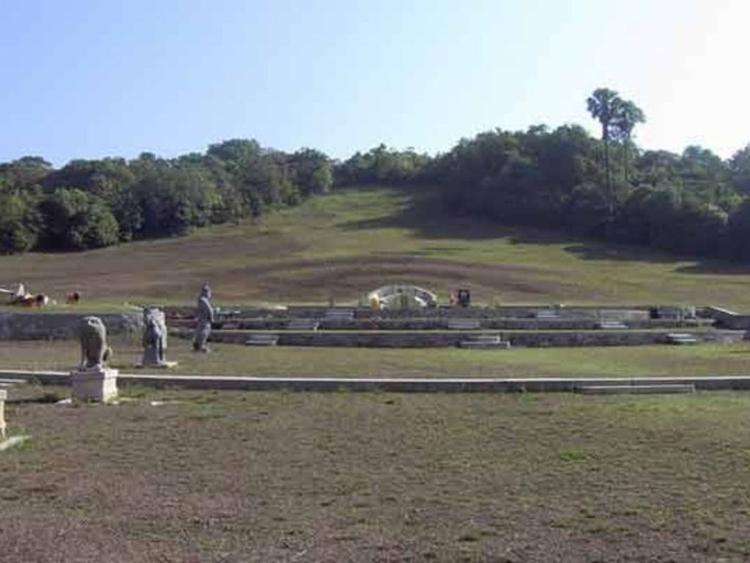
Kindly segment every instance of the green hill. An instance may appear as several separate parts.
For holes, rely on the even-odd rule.
[[[470,287],[477,301],[489,303],[661,303],[719,304],[739,309],[750,309],[750,268],[719,262],[699,262],[632,247],[610,245],[527,228],[511,228],[472,219],[448,218],[431,202],[429,189],[373,187],[339,190],[332,194],[312,198],[298,207],[265,216],[260,223],[205,228],[187,237],[136,242],[99,250],[70,254],[30,254],[0,258],[0,288],[22,281],[33,292],[44,292],[58,298],[78,289],[89,302],[108,303],[155,301],[166,303],[191,302],[204,280],[212,284],[217,302],[246,303],[270,302],[295,303],[325,302],[332,297],[338,303],[354,302],[363,292],[394,281],[413,283],[435,290],[443,298],[455,287]]]

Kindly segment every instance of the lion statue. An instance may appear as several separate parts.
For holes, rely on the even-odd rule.
[[[92,316],[87,316],[82,319],[79,327],[79,334],[81,346],[81,360],[80,369],[103,369],[111,358],[112,351],[107,342],[107,334],[105,325],[100,318]]]

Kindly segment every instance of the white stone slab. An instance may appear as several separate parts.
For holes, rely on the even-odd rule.
[[[3,390],[0,390],[0,439],[4,439],[6,434],[6,424],[4,416],[4,404],[7,398],[7,391]]]
[[[80,401],[109,402],[117,397],[117,382],[118,370],[107,368],[99,369],[77,371],[71,373],[72,385],[72,397],[74,401]]]

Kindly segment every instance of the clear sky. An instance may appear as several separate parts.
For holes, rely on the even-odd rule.
[[[29,154],[42,155],[58,166],[73,158],[134,157],[144,150],[168,157],[205,149],[208,144],[235,137],[256,138],[261,144],[289,151],[309,145],[341,159],[379,144],[430,152],[447,151],[460,139],[491,128],[523,129],[533,124],[578,122],[597,134],[597,127],[585,111],[585,99],[595,87],[607,85],[642,107],[649,121],[635,132],[644,147],[681,151],[687,144],[701,144],[726,157],[750,142],[750,74],[747,62],[749,0],[189,0],[0,0],[0,162]]]

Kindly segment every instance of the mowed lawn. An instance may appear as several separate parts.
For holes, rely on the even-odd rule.
[[[190,342],[172,338],[167,355],[168,359],[179,361],[179,365],[168,372],[179,374],[298,377],[508,377],[609,376],[616,377],[750,375],[750,343],[685,346],[658,345],[654,346],[574,348],[519,348],[507,350],[472,350],[452,348],[406,349],[288,347],[250,347],[228,344],[214,344],[209,355],[197,354],[190,351]],[[75,367],[80,359],[79,343],[71,341],[36,342],[0,342],[0,369],[21,369],[67,371]],[[141,360],[142,350],[138,341],[115,339],[113,366],[125,373],[136,373],[135,365]]]
[[[296,208],[270,214],[258,224],[226,225],[199,230],[188,237],[137,242],[100,250],[73,254],[32,254],[0,258],[0,288],[24,281],[32,292],[46,292],[59,300],[74,289],[81,292],[89,306],[110,306],[125,303],[192,303],[202,282],[211,282],[217,304],[265,303],[323,303],[332,298],[338,303],[353,303],[368,290],[393,282],[414,283],[436,291],[444,301],[452,288],[471,287],[475,301],[489,303],[716,304],[750,311],[750,268],[744,265],[683,259],[637,247],[613,246],[539,230],[507,227],[473,219],[449,218],[430,199],[431,188],[405,190],[383,187],[348,189],[311,199]]]
[[[62,406],[28,403],[8,406],[11,432],[32,434],[25,446],[0,453],[0,540],[3,561],[56,561],[502,561],[747,561],[750,557],[750,394],[716,392],[664,397],[585,397],[567,394],[337,394],[148,392],[131,388],[130,400],[118,406]]]

